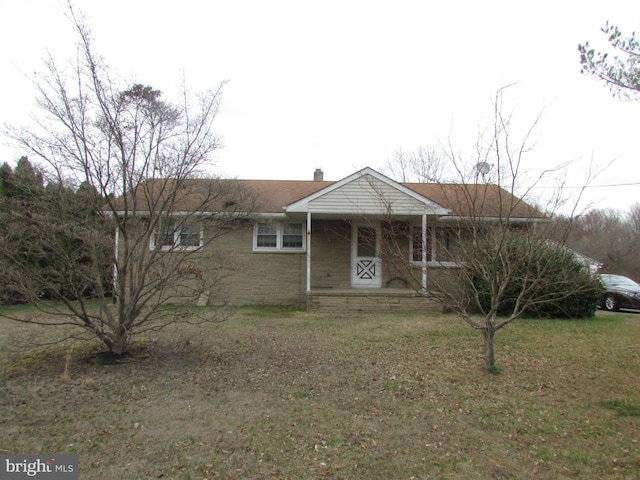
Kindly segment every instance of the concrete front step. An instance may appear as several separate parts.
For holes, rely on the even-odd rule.
[[[409,289],[380,289],[314,289],[307,296],[307,309],[311,311],[334,312],[360,312],[364,313],[387,312],[413,312],[417,311],[442,312],[442,306],[433,299],[419,294]]]

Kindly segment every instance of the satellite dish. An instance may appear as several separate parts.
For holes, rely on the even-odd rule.
[[[477,171],[484,176],[485,175],[490,171],[493,166],[493,165],[486,162],[478,162],[476,166]]]

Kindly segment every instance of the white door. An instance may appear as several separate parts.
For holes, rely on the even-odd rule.
[[[380,232],[380,228],[369,225],[356,225],[354,224],[352,228],[352,266],[351,283],[353,287],[376,288],[381,286],[381,262],[379,254]]]

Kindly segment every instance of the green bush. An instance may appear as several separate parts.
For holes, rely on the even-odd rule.
[[[599,283],[576,258],[573,252],[557,244],[549,243],[532,248],[524,235],[509,235],[501,245],[503,258],[509,259],[503,262],[497,262],[490,269],[476,272],[472,276],[475,288],[478,293],[479,305],[483,313],[490,310],[492,301],[498,304],[497,315],[508,316],[514,312],[518,298],[527,305],[521,316],[528,317],[559,318],[584,318],[591,317],[595,314],[601,293],[601,287]],[[490,283],[500,286],[502,281],[507,283],[504,295],[500,298],[491,294]]]

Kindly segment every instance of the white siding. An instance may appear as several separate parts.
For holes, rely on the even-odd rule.
[[[316,213],[366,214],[392,214],[401,215],[410,214],[415,215],[424,213],[427,206],[423,203],[379,180],[370,175],[363,175],[344,185],[310,201],[309,206],[309,212]]]

